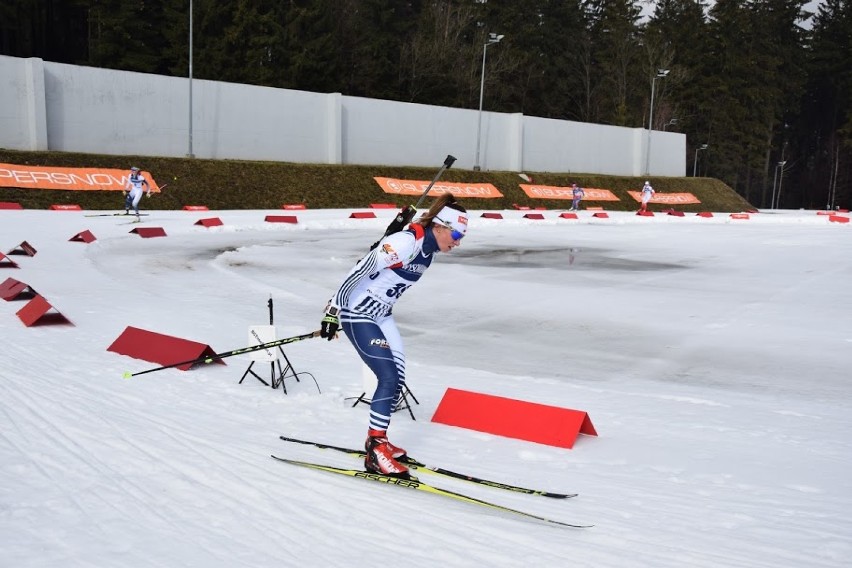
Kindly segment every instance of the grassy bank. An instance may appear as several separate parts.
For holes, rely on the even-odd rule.
[[[375,176],[414,180],[431,180],[442,164],[436,163],[434,168],[379,166],[351,166],[131,156],[114,156],[53,152],[23,152],[0,149],[0,163],[39,166],[112,168],[128,170],[133,164],[151,173],[160,186],[169,184],[155,201],[143,202],[144,208],[179,209],[186,205],[205,205],[212,209],[279,209],[284,204],[304,203],[308,208],[361,208],[373,203],[394,203],[399,206],[415,202],[417,197],[397,196],[384,193],[374,180]],[[657,191],[662,193],[687,192],[699,197],[701,204],[677,206],[679,210],[690,212],[706,211],[735,212],[750,209],[751,205],[721,181],[709,178],[634,177],[528,172],[536,184],[565,187],[577,182],[581,186],[611,190],[621,201],[615,202],[585,202],[584,206],[600,205],[609,210],[635,210],[638,204],[626,191],[639,191],[646,178]],[[492,172],[450,169],[441,178],[445,181],[494,184],[505,197],[497,199],[469,199],[462,202],[470,209],[512,209],[514,205],[567,210],[571,201],[551,199],[532,199],[518,185],[524,181],[514,172]],[[28,209],[46,209],[55,204],[76,204],[90,210],[116,210],[123,207],[123,195],[114,191],[83,191],[41,190],[0,187],[0,201],[16,202]],[[670,207],[655,205],[651,209],[662,210]]]

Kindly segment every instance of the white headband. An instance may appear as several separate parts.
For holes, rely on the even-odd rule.
[[[439,213],[435,215],[434,220],[440,224],[464,234],[466,234],[468,223],[468,218],[467,213],[459,211],[448,206],[446,206],[441,209]]]

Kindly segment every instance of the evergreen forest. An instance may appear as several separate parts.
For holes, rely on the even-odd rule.
[[[38,57],[48,61],[202,79],[474,109],[482,103],[484,110],[577,121],[681,132],[687,135],[687,174],[721,179],[758,208],[850,208],[852,204],[852,0],[823,0],[812,13],[807,0],[232,0],[4,0],[0,5],[0,55]]]

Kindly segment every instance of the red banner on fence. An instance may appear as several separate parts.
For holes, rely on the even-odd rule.
[[[571,187],[519,184],[523,191],[531,198],[554,199],[573,200],[573,193]],[[597,188],[587,188],[583,187],[584,193],[583,201],[621,201],[618,197],[609,190]]]
[[[0,163],[0,187],[35,189],[68,190],[81,191],[124,191],[129,174],[129,167],[125,170],[93,168],[79,168],[19,165]],[[152,192],[160,192],[159,187],[149,172],[141,171],[141,175],[149,182]]]
[[[439,182],[434,184],[428,195],[433,198],[448,193],[460,198],[499,198],[504,196],[494,185],[486,183]],[[374,177],[374,179],[386,193],[402,195],[422,195],[431,182],[415,180],[405,180],[381,177]]]
[[[651,203],[662,204],[669,204],[673,205],[680,204],[698,204],[702,203],[692,193],[664,193],[656,192],[650,201]],[[627,191],[637,202],[642,202],[642,196],[640,191]]]

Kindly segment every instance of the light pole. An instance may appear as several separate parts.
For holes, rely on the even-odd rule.
[[[695,152],[694,165],[693,173],[693,177],[697,177],[697,166],[698,152],[702,150],[706,150],[708,148],[708,144],[702,144],[701,146],[696,148]]]
[[[188,153],[186,157],[193,158],[193,105],[192,84],[193,48],[193,13],[192,0],[189,0],[189,43],[188,66],[189,103],[188,122]]]
[[[649,175],[651,148],[651,133],[653,122],[654,96],[655,92],[655,83],[658,78],[664,78],[669,74],[670,70],[666,69],[658,69],[657,74],[652,79],[652,87],[650,104],[649,119],[648,131],[646,149],[646,154],[645,175]]]
[[[477,134],[477,140],[474,167],[475,172],[481,170],[480,163],[481,128],[484,92],[485,70],[487,47],[490,45],[499,43],[505,36],[494,33],[489,33],[487,41],[483,46],[483,52],[481,78],[478,119]]]
[[[776,200],[776,181],[778,181],[778,177],[779,167],[781,170],[781,175],[783,179],[783,168],[787,161],[779,161],[776,166],[774,178],[773,183],[773,189],[771,203],[771,209],[775,209],[777,205]],[[780,202],[780,182],[778,185],[778,192],[777,197]]]
[[[780,202],[781,192],[783,180],[784,167],[787,161],[782,161],[778,163],[778,168],[780,168],[780,172],[778,178],[778,191],[777,195],[776,208],[780,207]]]

